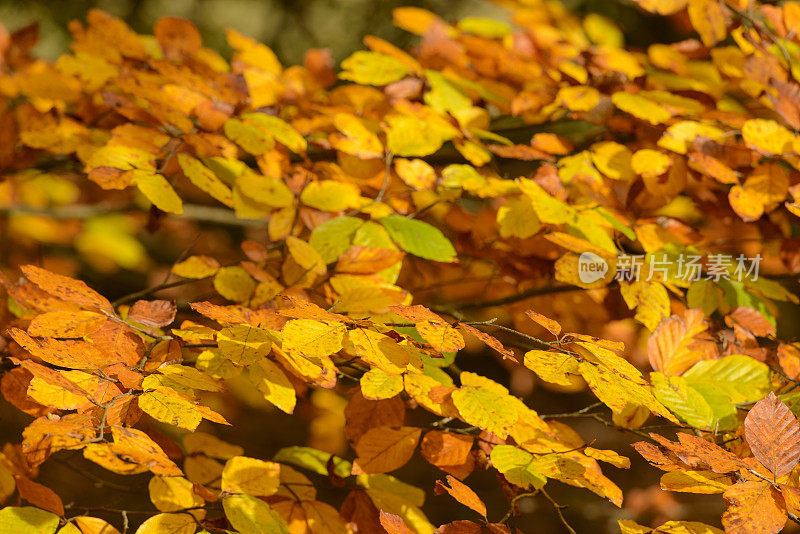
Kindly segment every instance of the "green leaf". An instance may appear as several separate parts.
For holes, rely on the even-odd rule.
[[[247,495],[233,495],[223,499],[223,507],[227,518],[235,530],[242,534],[289,534],[288,525],[268,504],[258,498]]]
[[[286,463],[312,471],[318,474],[328,476],[327,464],[330,459],[333,458],[334,473],[341,477],[345,477],[349,476],[352,468],[351,464],[345,460],[320,450],[309,447],[297,446],[290,446],[279,450],[273,457],[273,461],[280,463]]]
[[[702,395],[690,386],[685,378],[679,376],[669,377],[657,372],[650,375],[654,397],[682,420],[693,427],[709,429],[714,427],[715,415],[711,407]]]
[[[690,308],[698,308],[703,310],[704,315],[709,316],[718,308],[722,293],[721,289],[710,280],[706,279],[702,279],[691,282],[686,295],[687,303]]]
[[[763,315],[773,326],[776,326],[776,319],[767,306],[765,301],[759,297],[748,291],[743,283],[723,278],[719,280],[718,285],[723,289],[725,301],[732,307],[745,306],[753,308]]]
[[[435,227],[427,223],[397,215],[392,215],[378,220],[383,225],[394,240],[402,249],[409,253],[422,258],[440,262],[453,262],[456,257],[455,249],[449,240]]]
[[[0,509],[0,534],[54,534],[59,524],[59,518],[55,514],[33,507],[17,507],[10,506]]]
[[[525,488],[533,487],[535,489],[540,489],[547,483],[547,478],[535,468],[534,455],[528,452],[513,446],[507,445],[497,445],[491,452],[491,456],[492,465],[505,476],[508,481],[518,486]]]
[[[624,236],[633,241],[636,241],[636,234],[630,227],[624,224],[609,210],[603,207],[598,207],[593,210],[606,220],[616,229],[621,232]]]
[[[431,90],[424,95],[424,99],[427,104],[441,114],[448,112],[456,112],[472,107],[472,101],[457,87],[441,73],[433,70],[426,70],[425,74],[431,86]]]
[[[705,360],[697,363],[682,375],[688,385],[702,396],[713,411],[716,421],[714,425],[719,430],[734,430],[738,425],[736,404],[752,402],[762,399],[770,390],[770,373],[767,365],[745,355],[731,355],[715,360]]]
[[[341,254],[345,252],[350,248],[353,235],[364,223],[364,221],[355,217],[341,216],[329,220],[314,229],[310,235],[309,243],[320,255],[327,264],[336,262]]]

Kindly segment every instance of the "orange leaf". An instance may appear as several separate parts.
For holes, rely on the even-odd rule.
[[[561,334],[562,328],[560,324],[556,321],[552,319],[548,318],[541,314],[532,310],[528,310],[524,313],[531,319],[538,324],[543,327],[557,337]]]
[[[25,265],[20,268],[27,278],[46,292],[65,301],[72,302],[87,308],[96,308],[113,313],[113,308],[107,299],[89,287],[82,281],[63,276],[32,265]]]
[[[184,19],[173,17],[161,17],[156,23],[154,29],[155,36],[163,51],[166,58],[172,60],[179,59],[183,56],[192,54],[200,49],[202,42],[200,34],[194,24]]]
[[[473,437],[452,433],[433,430],[426,433],[422,440],[421,447],[421,454],[430,463],[449,473],[454,475],[458,478],[462,478],[470,472],[474,466],[474,459],[470,453],[474,442]]]
[[[773,534],[781,531],[787,520],[787,513],[784,500],[779,490],[773,487],[769,482],[759,481],[750,481],[736,484],[728,488],[723,495],[728,507],[722,516],[722,523],[725,528],[725,532],[729,534]]]
[[[435,491],[440,494],[446,491],[448,493],[461,504],[473,510],[485,518],[487,512],[485,503],[480,498],[472,489],[452,476],[449,475],[446,477],[447,485],[441,481],[437,481]]]
[[[421,429],[413,427],[406,427],[394,428],[382,426],[372,428],[365,433],[358,441],[355,447],[357,457],[353,464],[353,474],[372,473],[383,473],[395,470],[406,464],[413,454],[421,434]]]
[[[414,532],[408,527],[400,516],[383,511],[380,511],[379,519],[382,527],[386,530],[387,534],[414,534]]]
[[[22,476],[15,476],[15,480],[20,496],[24,499],[38,507],[51,512],[59,516],[63,516],[65,512],[62,500],[53,490],[41,484]]]
[[[502,343],[493,336],[479,330],[473,326],[462,323],[459,325],[488,346],[495,350],[502,355],[504,359],[513,359],[514,352],[504,347]]]
[[[89,311],[54,311],[38,315],[32,320],[28,328],[28,333],[33,336],[45,336],[59,338],[81,338],[100,329],[106,321],[108,317]]]

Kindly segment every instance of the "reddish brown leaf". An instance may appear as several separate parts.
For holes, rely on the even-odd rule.
[[[162,327],[168,325],[173,322],[177,311],[176,305],[172,302],[164,300],[158,300],[148,301],[138,300],[131,308],[129,312],[128,317],[133,320],[144,325],[154,327]]]
[[[53,490],[41,484],[22,476],[16,476],[15,480],[20,496],[32,504],[38,507],[51,512],[59,516],[63,516],[65,512],[62,500]]]
[[[366,532],[378,534],[386,534],[386,531],[380,523],[379,512],[370,498],[363,490],[353,490],[348,494],[343,503],[340,510],[340,514],[345,521],[350,525],[355,532]]]
[[[480,534],[485,531],[481,526],[471,521],[463,520],[460,520],[442,525],[435,531],[435,534]]]
[[[348,402],[344,412],[346,420],[345,431],[347,439],[353,442],[357,442],[363,434],[373,427],[379,426],[402,427],[405,420],[405,405],[400,395],[389,399],[376,400],[376,401],[365,399],[359,389]]]
[[[33,376],[30,372],[20,366],[4,374],[0,380],[0,392],[5,400],[12,404],[18,409],[34,417],[39,417],[53,410],[53,409],[39,404],[30,400],[27,395],[27,389]]]
[[[744,425],[746,439],[755,457],[778,478],[789,473],[800,460],[800,424],[786,405],[771,392],[768,396],[755,404],[746,417]]]

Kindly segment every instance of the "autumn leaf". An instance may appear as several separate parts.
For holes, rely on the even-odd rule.
[[[745,437],[755,457],[777,478],[789,473],[800,460],[800,424],[785,404],[772,393],[755,404],[748,413],[744,425]]]
[[[353,474],[366,473],[382,473],[392,471],[404,465],[411,457],[421,436],[421,429],[413,427],[392,428],[388,427],[374,427],[361,436],[356,444],[355,449],[358,456],[353,463]]]
[[[87,286],[84,282],[53,273],[32,265],[21,266],[22,271],[29,280],[51,295],[69,302],[73,302],[83,307],[94,308],[113,313],[113,308],[108,300]]]

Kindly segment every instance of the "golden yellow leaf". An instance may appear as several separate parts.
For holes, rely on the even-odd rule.
[[[182,261],[173,265],[172,272],[177,275],[185,278],[200,279],[215,275],[221,266],[215,259],[208,256],[200,255],[193,255]]]
[[[222,491],[229,493],[242,493],[255,496],[266,496],[274,494],[278,489],[280,481],[280,464],[242,456],[235,456],[226,462],[222,475]]]
[[[388,374],[397,375],[405,371],[410,359],[409,352],[389,336],[367,329],[357,328],[348,332],[348,340],[353,346],[355,354],[364,361]]]
[[[435,323],[431,321],[420,321],[415,326],[420,335],[435,349],[439,352],[456,352],[465,347],[465,342],[463,337],[459,331],[448,324]]]
[[[372,400],[386,399],[393,397],[403,391],[404,388],[402,376],[389,374],[378,368],[373,368],[363,375],[360,380],[361,390],[365,398]]]
[[[192,182],[196,186],[227,206],[232,207],[233,203],[232,193],[229,187],[216,176],[213,171],[206,167],[197,159],[185,154],[178,154],[178,161],[184,173]]]
[[[718,474],[711,471],[673,471],[662,474],[660,484],[662,489],[670,491],[686,492],[700,494],[712,494],[723,493],[732,483],[729,476],[724,474]]]
[[[138,398],[138,405],[147,414],[159,421],[192,431],[196,429],[203,417],[197,405],[173,389],[165,387],[160,387],[141,394]]]
[[[742,127],[742,136],[746,145],[767,154],[782,154],[792,152],[792,146],[795,136],[788,130],[773,120],[765,119],[751,119],[746,121]]]
[[[263,393],[265,399],[286,413],[293,413],[296,403],[296,394],[295,389],[281,368],[269,359],[263,358],[248,366],[249,379],[255,385],[257,389]]]
[[[530,350],[524,354],[524,365],[535,372],[541,379],[548,382],[565,386],[570,386],[574,384],[574,377],[578,375],[578,361],[572,356],[557,352],[550,352],[539,350]]]
[[[259,328],[248,325],[235,325],[221,330],[217,332],[216,338],[220,354],[238,366],[246,366],[262,359],[270,353],[273,341],[267,332]]]
[[[134,534],[195,534],[197,525],[195,518],[191,515],[187,513],[162,513],[151,517],[144,521]]]
[[[183,205],[181,200],[164,176],[148,170],[134,170],[129,171],[132,181],[150,202],[159,209],[165,212],[177,214],[183,214]]]
[[[292,257],[303,270],[318,275],[323,275],[327,272],[327,268],[325,262],[317,251],[306,241],[290,236],[286,238],[286,244]]]
[[[669,156],[660,151],[649,149],[643,149],[635,152],[631,159],[631,165],[635,173],[643,176],[654,177],[662,175],[670,168],[672,161]]]
[[[282,347],[284,351],[295,352],[307,358],[317,358],[331,355],[342,349],[346,330],[344,324],[336,322],[329,323],[308,319],[297,319],[288,322],[282,330]]]
[[[335,212],[358,207],[362,204],[359,188],[353,184],[339,182],[332,180],[310,182],[303,190],[299,199],[306,205],[324,211]]]
[[[214,278],[214,287],[220,295],[235,302],[244,302],[248,300],[255,289],[256,284],[247,271],[241,267],[237,266],[223,267],[218,270]]]
[[[173,512],[190,508],[201,507],[205,504],[202,498],[193,492],[193,484],[184,477],[172,477],[154,476],[150,481],[148,485],[150,500],[157,509],[163,512]]]

